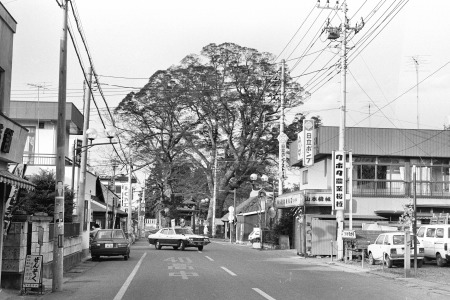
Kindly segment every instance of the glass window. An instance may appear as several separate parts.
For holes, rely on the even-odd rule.
[[[369,163],[374,163],[376,162],[376,158],[374,157],[358,157],[354,158],[355,163],[356,162]]]
[[[417,237],[422,237],[424,236],[425,228],[426,227],[422,227],[418,230],[417,235]]]
[[[124,234],[122,230],[114,230],[113,233],[113,238],[125,238]]]
[[[378,165],[376,166],[377,174],[377,179],[385,180],[389,179],[388,176],[388,166]]]
[[[173,235],[174,233],[175,232],[171,229],[167,229],[167,234],[169,235]]]
[[[394,235],[393,238],[393,245],[403,245],[405,241],[405,236],[403,235]]]
[[[434,237],[435,233],[435,228],[429,228],[426,232],[426,237]]]
[[[442,228],[437,228],[436,231],[436,238],[444,238],[444,229]]]
[[[383,244],[383,242],[385,235],[380,235],[377,239],[375,243],[375,244],[379,244],[379,245]]]
[[[308,170],[306,170],[302,172],[302,184],[308,184]]]

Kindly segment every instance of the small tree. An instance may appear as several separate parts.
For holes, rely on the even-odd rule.
[[[34,191],[25,191],[20,194],[18,204],[11,210],[14,211],[21,210],[29,214],[33,214],[37,212],[42,212],[46,213],[50,216],[54,216],[54,208],[56,192],[55,190],[56,184],[56,176],[54,170],[45,170],[41,169],[39,173],[31,177],[30,181],[37,186]],[[64,222],[72,222],[73,206],[73,202],[74,196],[73,191],[66,186],[64,197],[65,201],[64,206]]]
[[[407,204],[404,204],[403,207],[404,211],[400,217],[399,218],[399,223],[403,225],[403,230],[404,228],[405,227],[409,227],[412,231],[412,226],[414,222],[414,206],[411,201]]]

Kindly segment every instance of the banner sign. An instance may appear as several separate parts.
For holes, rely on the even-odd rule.
[[[37,288],[41,286],[42,282],[42,269],[43,255],[26,255],[24,272],[23,279],[23,288]]]
[[[303,158],[302,156],[304,166],[312,166],[314,163],[314,120],[309,119],[307,120],[303,120],[303,129],[302,150]]]
[[[345,206],[346,184],[346,156],[345,151],[333,151],[332,163],[333,175],[332,191],[333,207],[334,210],[344,210]]]
[[[299,192],[295,193],[291,193],[280,195],[280,196],[276,198],[276,207],[279,208],[296,207],[305,205],[304,204],[304,196],[303,192]]]

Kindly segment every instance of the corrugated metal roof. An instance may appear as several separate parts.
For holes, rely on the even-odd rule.
[[[419,157],[446,158],[450,157],[450,147],[447,146],[450,139],[450,131],[446,130],[410,129],[384,128],[347,127],[345,133],[345,149],[352,151],[353,155],[358,155],[396,157]],[[339,146],[339,127],[325,126],[321,126],[317,131],[316,155],[327,155],[331,154],[333,150],[337,150]],[[299,164],[297,146],[295,142],[290,145],[290,153],[291,165]]]

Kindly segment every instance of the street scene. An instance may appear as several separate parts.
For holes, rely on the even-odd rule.
[[[177,0],[163,2],[104,0],[0,0],[0,195],[3,204],[0,208],[0,300],[15,299],[442,299],[450,298],[450,101],[449,42],[436,32],[447,27],[450,2],[442,0],[432,2],[400,0],[239,1]]]

